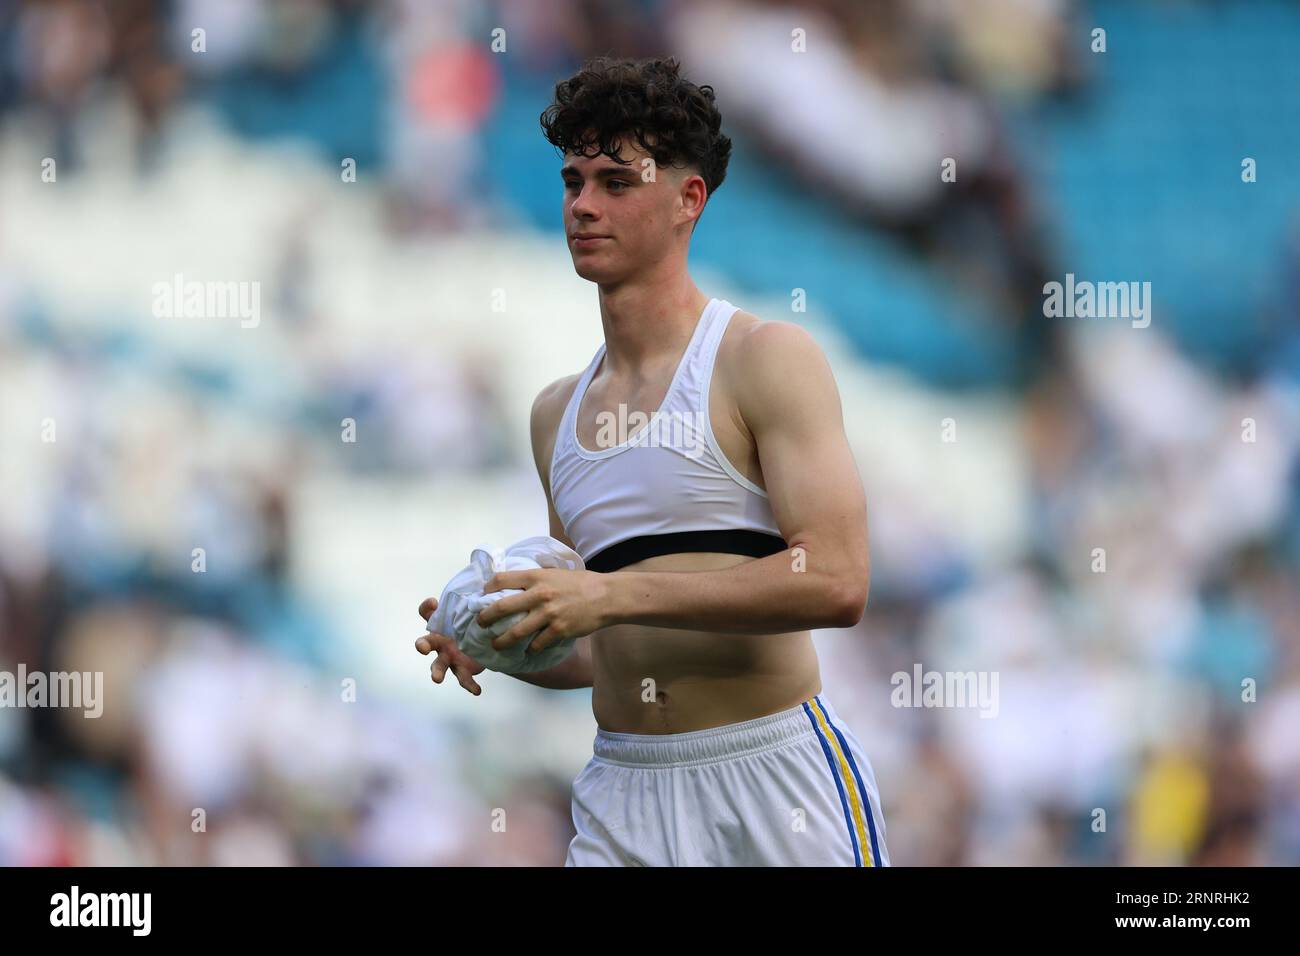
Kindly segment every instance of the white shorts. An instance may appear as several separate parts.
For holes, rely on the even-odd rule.
[[[572,816],[577,833],[568,849],[565,866],[888,866],[889,862],[879,796],[871,765],[853,733],[841,721],[823,694],[800,705],[762,718],[694,732],[658,736],[597,731],[592,759],[573,783]]]

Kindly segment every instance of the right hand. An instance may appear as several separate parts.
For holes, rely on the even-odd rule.
[[[449,667],[463,688],[478,697],[483,692],[474,677],[486,668],[460,651],[455,639],[449,636],[435,633],[425,633],[415,640],[415,647],[420,653],[426,655],[436,650],[436,656],[431,666],[431,679],[436,683],[441,683]],[[419,614],[427,622],[438,606],[437,598],[428,597],[419,605]]]

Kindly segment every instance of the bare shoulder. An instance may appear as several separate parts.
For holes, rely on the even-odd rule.
[[[809,331],[795,322],[778,320],[765,320],[742,310],[734,315],[719,348],[717,363],[732,385],[741,390],[752,388],[764,389],[787,382],[791,376],[817,375],[821,369],[829,370],[823,351]]]
[[[809,331],[793,321],[763,320],[750,313],[737,312],[720,345],[716,369],[723,379],[727,397],[739,420],[750,434],[792,421],[822,419],[830,422],[838,409],[839,397],[832,370],[823,350]]]
[[[582,374],[574,373],[551,382],[540,391],[534,400],[530,416],[531,443],[537,467],[545,482],[549,483],[549,464],[554,448],[556,433],[565,409]]]
[[[582,373],[574,373],[551,382],[540,391],[534,400],[531,413],[531,420],[535,426],[558,428],[558,423]]]

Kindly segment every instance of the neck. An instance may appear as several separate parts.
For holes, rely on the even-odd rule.
[[[664,281],[624,283],[614,287],[600,287],[599,300],[606,347],[604,369],[615,375],[628,374],[637,377],[660,364],[676,361],[682,354],[709,299],[683,271],[673,282]]]

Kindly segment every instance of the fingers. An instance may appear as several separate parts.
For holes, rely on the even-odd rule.
[[[495,650],[502,651],[508,650],[539,630],[546,624],[540,612],[535,611],[497,637],[492,640],[491,645]]]
[[[518,589],[528,589],[539,576],[538,570],[521,570],[519,571],[503,571],[497,572],[485,582],[484,593],[489,593],[501,590]]]
[[[441,683],[447,669],[450,668],[457,680],[464,689],[478,697],[482,689],[474,679],[471,670],[472,661],[463,654],[448,651],[439,655],[433,666],[434,682]]]
[[[498,620],[520,612],[527,612],[548,599],[550,594],[540,589],[533,589],[499,599],[482,609],[477,616],[476,620],[480,627],[489,627]]]
[[[435,650],[440,652],[449,646],[456,647],[455,642],[448,636],[432,632],[419,635],[414,642],[415,649],[424,656]]]
[[[465,690],[477,696],[482,693],[480,685],[474,680],[472,670],[474,661],[458,651],[454,641],[446,635],[421,635],[416,642],[416,647],[423,654],[427,654],[436,649],[437,653],[430,667],[431,680],[441,685],[449,668],[457,680]]]
[[[424,620],[428,621],[433,612],[438,607],[438,600],[434,597],[427,597],[419,606],[418,612]]]
[[[452,659],[450,655],[445,653],[440,653],[435,659],[431,666],[431,678],[433,682],[441,684],[447,671],[452,666]]]
[[[559,633],[549,626],[531,641],[525,651],[526,656],[530,656],[540,652],[557,643],[560,639]]]
[[[481,688],[471,675],[466,672],[455,670],[456,675],[462,687],[477,697],[482,693]]]

